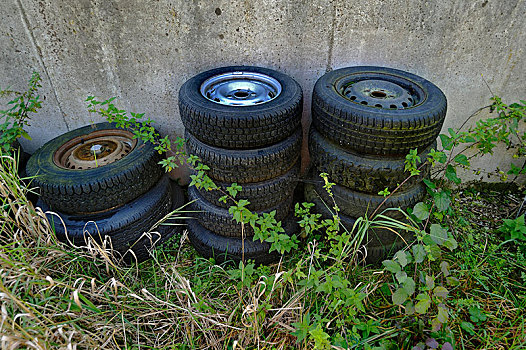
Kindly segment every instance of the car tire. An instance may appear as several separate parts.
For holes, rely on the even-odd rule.
[[[148,256],[146,248],[152,240],[144,235],[158,222],[170,212],[174,199],[172,193],[172,188],[168,176],[164,176],[152,189],[126,205],[103,213],[93,214],[70,214],[53,211],[42,199],[38,200],[37,204],[45,213],[58,239],[66,243],[70,242],[77,246],[85,246],[88,235],[100,244],[107,236],[111,239],[111,246],[113,250],[122,256],[129,254],[128,250],[133,250],[139,262]],[[153,241],[158,237],[152,237]],[[178,196],[183,195],[180,191]]]
[[[364,193],[356,191],[337,185],[331,187],[334,200],[329,195],[323,187],[323,182],[315,180],[314,184],[310,184],[306,185],[306,191],[314,191],[326,203],[331,203],[334,201],[343,214],[352,217],[361,217],[366,215],[370,216],[374,212],[388,216],[401,221],[407,217],[399,210],[385,210],[389,208],[399,208],[403,210],[412,207],[426,196],[426,189],[424,184],[418,184],[404,191],[398,191],[394,193],[386,200],[384,196]],[[377,211],[375,210],[381,205],[383,206]]]
[[[202,226],[214,232],[215,234],[228,237],[242,237],[242,225],[234,220],[233,215],[229,213],[229,210],[210,203],[204,199],[196,188],[192,186],[188,190],[188,196],[191,203],[188,208],[195,213],[194,216]],[[292,195],[281,202],[275,203],[270,207],[257,212],[260,216],[264,213],[269,213],[275,210],[275,220],[280,221],[288,216],[292,203]],[[243,226],[243,236],[250,237],[254,236],[254,230],[248,222]]]
[[[253,260],[258,264],[267,264],[275,262],[279,260],[280,256],[276,251],[269,253],[271,244],[267,242],[255,241],[249,237],[243,240],[238,237],[226,237],[218,235],[199,224],[198,220],[188,220],[188,236],[191,243],[198,253],[205,258],[214,258],[216,263],[220,263],[231,260],[236,262],[241,261],[244,256],[245,261],[249,260]],[[299,232],[299,226],[290,215],[283,224],[286,234],[292,235]]]
[[[416,185],[429,175],[431,164],[427,161],[427,157],[432,148],[436,148],[436,142],[417,154],[421,161],[416,163],[417,169],[425,161],[424,165],[420,170],[420,174],[410,177],[410,173],[405,170],[405,158],[397,158],[381,156],[361,155],[343,149],[325,138],[314,129],[310,129],[309,143],[313,172],[315,176],[321,173],[327,173],[329,181],[356,191],[375,194],[386,188],[393,190],[393,186],[400,184],[409,178],[400,189],[402,191]]]
[[[219,68],[200,73],[184,83],[179,90],[179,105],[181,118],[186,130],[203,142],[212,146],[229,149],[252,149],[265,147],[279,142],[293,134],[301,125],[301,121],[303,98],[301,87],[295,80],[285,74],[266,68],[246,66],[232,66]]]
[[[298,160],[295,165],[286,173],[277,177],[262,182],[246,183],[242,184],[242,190],[236,195],[236,200],[243,199],[251,202],[246,206],[249,210],[256,211],[260,211],[272,207],[288,198],[292,197],[298,181],[300,172],[300,163]],[[228,209],[233,204],[228,201],[226,203],[218,200],[227,192],[226,188],[233,184],[216,181],[214,182],[221,190],[213,190],[207,191],[203,189],[199,189],[200,195],[208,202],[217,206]]]
[[[302,139],[302,132],[299,128],[291,136],[276,144],[262,148],[247,150],[231,150],[214,147],[206,144],[200,141],[193,135],[187,131],[186,134],[187,144],[187,153],[194,155],[200,158],[203,164],[207,165],[210,169],[207,173],[212,179],[224,182],[251,183],[265,181],[277,177],[286,173],[294,166],[299,158]]]
[[[344,148],[361,154],[384,155],[406,155],[412,148],[424,149],[436,140],[445,118],[447,106],[446,97],[440,89],[426,79],[410,73],[395,69],[371,66],[358,66],[334,70],[320,77],[315,85],[312,100],[312,124],[324,136]]]
[[[373,254],[380,255],[380,250],[397,246],[401,244],[405,245],[414,240],[414,235],[408,231],[401,231],[397,232],[389,229],[378,227],[371,227],[368,231],[365,240],[361,243],[373,251]],[[314,212],[319,213],[323,219],[333,219],[333,211],[332,206],[329,210],[330,203],[326,202],[314,191],[312,186],[307,185],[305,188],[305,197],[306,201],[314,204]],[[352,232],[356,219],[342,213],[338,214],[341,224],[348,232]]]
[[[162,167],[158,164],[162,157],[154,148],[153,144],[134,139],[130,131],[116,128],[111,123],[99,123],[68,132],[48,142],[34,153],[28,161],[26,169],[27,176],[34,177],[32,184],[39,188],[41,197],[52,210],[68,213],[92,213],[104,211],[127,203],[148,191],[159,180],[163,173]],[[101,151],[99,160],[91,160],[91,154],[87,155],[91,145]],[[100,165],[105,161],[109,164]]]

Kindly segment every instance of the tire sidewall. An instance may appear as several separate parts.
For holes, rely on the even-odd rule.
[[[342,68],[330,72],[319,78],[315,85],[314,90],[313,105],[317,97],[323,100],[328,104],[348,113],[358,112],[369,116],[372,118],[383,118],[387,117],[395,119],[403,119],[431,115],[446,106],[446,98],[443,92],[435,85],[429,81],[417,75],[404,71],[386,67],[366,66],[358,66],[354,67]],[[383,74],[404,79],[418,86],[425,94],[425,99],[415,106],[411,108],[401,109],[383,109],[366,106],[352,102],[341,95],[337,90],[337,86],[342,79],[351,79],[353,75],[362,74],[366,73]]]
[[[110,178],[119,174],[125,169],[130,167],[139,159],[143,158],[146,152],[155,152],[153,144],[144,142],[138,138],[136,145],[132,151],[121,159],[98,168],[79,170],[61,168],[55,164],[53,157],[56,151],[66,142],[76,137],[88,134],[95,131],[117,129],[114,124],[106,123],[97,123],[99,124],[90,125],[76,129],[61,135],[49,141],[36,151],[29,160],[27,166],[27,172],[28,176],[37,176],[37,182],[53,183],[53,185],[59,185],[71,186],[81,183],[92,183],[98,179]]]

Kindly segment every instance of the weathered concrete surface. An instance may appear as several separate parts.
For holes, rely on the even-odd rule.
[[[0,31],[0,86],[23,87],[32,70],[40,70],[44,79],[45,108],[36,116],[29,131],[34,141],[24,143],[32,151],[59,133],[100,120],[87,112],[84,100],[89,94],[104,98],[119,96],[118,104],[131,111],[144,112],[157,122],[161,132],[181,135],[183,128],[178,114],[177,91],[183,82],[198,72],[218,66],[235,64],[258,65],[278,69],[294,77],[303,87],[305,94],[304,120],[307,124],[310,113],[310,96],[314,82],[327,70],[358,64],[390,66],[422,75],[442,88],[448,98],[449,108],[445,127],[457,127],[474,111],[489,102],[490,92],[482,76],[494,92],[510,102],[525,97],[526,45],[526,0],[498,0],[391,1],[371,0],[366,2],[335,0],[298,1],[254,0],[235,1],[217,0],[212,1],[164,0],[156,1],[120,0],[106,1],[84,0],[3,0],[2,24]]]

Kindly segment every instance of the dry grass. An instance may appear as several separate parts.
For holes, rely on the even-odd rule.
[[[316,288],[297,285],[291,276],[312,269],[314,243],[306,245],[305,252],[296,252],[292,259],[255,271],[234,278],[231,273],[244,271],[223,265],[215,265],[195,255],[184,234],[172,241],[173,247],[164,252],[152,252],[152,259],[145,263],[124,266],[113,256],[110,243],[101,245],[89,239],[84,247],[74,248],[57,241],[44,213],[27,200],[27,187],[18,179],[14,158],[0,157],[0,312],[0,341],[2,349],[266,349],[314,348],[314,341],[309,338],[299,344],[291,333],[297,330],[293,324],[300,322],[307,311],[312,314],[330,315],[325,323],[327,332],[337,332],[336,321],[340,309],[332,310],[323,300],[324,294],[316,292]],[[452,268],[462,274],[461,287],[456,290],[455,300],[471,301],[485,310],[489,320],[479,326],[475,335],[467,334],[460,326],[461,320],[469,320],[465,306],[451,309],[450,326],[460,349],[519,349],[526,346],[525,288],[518,277],[502,279],[494,259],[507,259],[514,256],[476,238],[476,245],[465,244],[459,252],[448,257]],[[367,295],[364,301],[366,312],[355,322],[375,321],[380,332],[369,336],[370,343],[378,345],[382,339],[404,340],[405,344],[420,339],[413,329],[399,328],[405,318],[402,309],[393,306],[380,289],[383,284],[390,281],[388,274],[373,268],[362,269],[355,265],[349,268],[349,279]],[[491,224],[499,221],[497,208],[486,218],[473,208],[473,225],[457,224],[459,237],[482,227],[494,228]],[[523,262],[515,261],[517,273],[526,272]],[[470,212],[469,204],[462,201],[462,210]],[[363,348],[363,343],[355,343],[355,348]],[[407,349],[405,345],[388,349]],[[350,330],[354,324],[345,324]]]
[[[179,272],[192,267],[192,261],[179,259],[180,249],[176,252],[177,258],[161,259],[154,253],[151,261],[142,265],[126,266],[119,265],[107,245],[100,245],[89,239],[84,247],[76,249],[57,241],[44,213],[27,200],[27,189],[19,180],[13,167],[14,159],[3,156],[1,162],[0,192],[2,196],[2,215],[0,219],[0,293],[1,311],[0,332],[2,349],[119,349],[126,348],[149,349],[179,348],[185,344],[188,348],[221,349],[228,343],[239,349],[253,346],[262,348],[271,343],[278,348],[284,348],[292,322],[296,322],[301,311],[300,294],[290,299],[277,298],[271,285],[269,294],[263,278],[251,288],[240,290],[229,284],[228,273],[220,267],[206,264],[211,282],[211,289],[196,293],[188,279]],[[262,323],[255,313],[263,300],[273,305],[268,312],[273,316]],[[270,327],[270,337],[261,340],[262,328]],[[283,273],[277,273],[273,281],[274,286],[280,282]]]

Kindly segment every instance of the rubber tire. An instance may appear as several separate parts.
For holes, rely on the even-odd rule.
[[[342,213],[351,217],[361,217],[367,215],[371,216],[378,206],[384,201],[385,197],[378,195],[368,194],[348,189],[342,186],[334,185],[331,189],[333,194],[334,200]],[[406,218],[404,214],[398,211],[390,210],[384,211],[389,208],[400,208],[404,210],[415,205],[423,199],[427,192],[424,184],[418,184],[404,191],[398,191],[391,195],[377,212],[376,214],[383,214],[398,220],[402,220]],[[327,192],[323,187],[323,182],[317,181],[312,184],[306,185],[306,187],[313,187],[316,193],[322,198],[325,203],[332,203],[333,201]]]
[[[153,240],[148,237],[145,237],[135,243],[132,249],[133,250],[133,254],[128,250],[124,253],[123,260],[126,263],[142,262],[151,258],[151,251],[154,249],[164,249],[167,242],[176,234],[181,234],[186,226],[184,219],[179,218],[178,215],[183,215],[183,213],[179,214],[175,214],[154,230],[154,231],[161,235],[152,234]],[[178,209],[185,204],[185,199],[183,191],[179,185],[174,181],[170,179],[170,185],[172,202],[171,211]]]
[[[166,215],[171,211],[173,199],[171,187],[168,176],[164,176],[151,190],[121,208],[102,213],[89,215],[69,214],[54,211],[64,222],[67,229],[67,234],[61,221],[55,214],[51,213],[48,205],[40,199],[37,204],[46,214],[48,220],[54,229],[58,239],[66,243],[70,241],[77,246],[86,246],[85,233],[90,232],[96,241],[101,243],[104,237],[110,237],[113,249],[123,257],[131,247],[140,262],[149,256],[147,249],[150,240],[141,236]]]
[[[57,166],[53,160],[54,153],[66,142],[78,136],[85,135],[97,130],[106,130],[115,129],[114,125],[107,123],[101,123],[90,126],[86,126],[66,133],[48,142],[35,152],[28,162],[26,170],[28,176],[34,176],[33,185],[40,188],[40,195],[52,210],[67,213],[90,213],[102,211],[122,205],[131,201],[148,191],[152,186],[158,182],[163,173],[163,168],[157,163],[163,158],[154,148],[153,144],[138,140],[135,148],[123,158],[99,168],[80,170],[65,169]]]
[[[195,211],[193,215],[202,226],[221,236],[230,237],[242,237],[242,225],[234,220],[228,209],[217,206],[205,200],[194,186],[188,187],[188,196],[190,201],[189,210]],[[292,196],[279,203],[274,203],[271,207],[256,212],[259,214],[275,211],[275,219],[278,221],[285,219],[289,214],[293,199]],[[244,224],[244,237],[250,237],[254,236],[254,231],[250,224]]]
[[[17,139],[11,145],[10,153],[14,156],[17,161],[17,170],[19,177],[23,177],[27,163],[30,157],[29,153],[25,152],[22,146]]]
[[[414,239],[414,235],[410,232],[406,231],[399,232],[399,235],[388,229],[376,228],[370,228],[367,234],[367,242],[364,243],[367,248],[389,248],[396,244],[401,244],[406,245],[406,242],[410,242]],[[319,213],[323,219],[333,219],[333,209],[326,206],[331,204],[325,201],[314,191],[313,186],[307,185],[305,187],[305,201],[315,204],[313,212]],[[339,216],[341,224],[347,231],[352,232],[356,219],[340,212]]]
[[[210,146],[200,141],[187,131],[185,134],[186,139],[187,153],[193,155],[198,156],[203,163],[211,168],[207,173],[213,180],[218,180],[222,182],[252,183],[268,180],[282,175],[288,172],[299,159],[302,140],[302,130],[298,128],[293,135],[278,143],[264,148],[249,150],[228,150]]]
[[[294,79],[282,73],[266,68],[246,66],[233,66],[214,69],[198,74],[184,83],[179,90],[179,106],[181,118],[185,128],[197,138],[208,145],[229,149],[249,149],[260,148],[280,142],[294,133],[301,125],[301,120],[303,104],[303,96],[301,87]],[[281,93],[274,99],[265,103],[251,106],[237,106],[223,105],[209,100],[200,93],[200,88],[204,81],[213,76],[234,71],[245,71],[262,73],[277,79],[282,87]]]
[[[315,128],[325,137],[335,142],[345,149],[361,153],[377,155],[404,155],[414,148],[424,149],[436,140],[444,121],[447,107],[446,97],[440,89],[426,79],[410,73],[395,69],[371,66],[358,66],[335,70],[328,73],[319,78],[314,87],[312,102],[312,122]],[[372,78],[402,79],[414,86],[419,86],[423,91],[425,95],[423,102],[411,108],[401,109],[385,109],[361,105],[344,98],[338,91],[338,85],[352,82],[358,74],[366,75]]]
[[[237,237],[225,237],[217,235],[200,225],[197,220],[188,220],[188,236],[192,245],[200,255],[206,258],[214,258],[216,263],[221,263],[231,260],[238,262],[242,260],[243,254],[243,250],[242,239]],[[271,244],[267,242],[262,242],[258,240],[254,241],[250,238],[244,239],[244,256],[245,260],[254,260],[256,264],[267,264],[275,262],[279,260],[280,256],[276,251],[269,253]],[[299,233],[299,227],[291,215],[284,221],[283,226],[286,234],[290,235]]]
[[[310,129],[309,148],[313,171],[316,176],[321,173],[327,173],[330,181],[346,187],[350,189],[366,193],[376,194],[385,188],[394,189],[396,185],[401,183],[410,176],[410,173],[405,171],[405,158],[389,158],[377,156],[373,156],[359,155],[343,149],[332,142],[327,140],[318,132],[314,129]],[[432,148],[436,148],[436,141],[433,144],[418,154],[421,160],[417,165],[418,168],[422,163],[422,161],[426,162],[421,170],[419,175],[411,176],[407,182],[399,189],[402,191],[414,186],[422,181],[422,179],[428,177],[431,169],[431,164],[426,161],[428,155]]]
[[[380,265],[382,261],[392,256],[398,251],[405,248],[410,242],[414,240],[414,238],[407,241],[407,244],[401,241],[396,242],[392,244],[383,246],[366,246],[367,251],[366,253],[366,257],[365,261],[369,264]]]
[[[290,170],[284,174],[266,181],[251,183],[246,183],[242,185],[242,190],[236,195],[236,200],[243,199],[247,200],[251,203],[245,207],[252,211],[259,211],[273,206],[277,203],[283,202],[286,199],[292,197],[295,189],[298,183],[300,171],[300,162],[298,161]],[[228,209],[232,204],[229,200],[225,203],[218,200],[228,191],[225,189],[233,184],[215,181],[216,185],[221,188],[223,192],[215,190],[207,191],[203,189],[199,189],[200,195],[208,202],[217,206]]]

